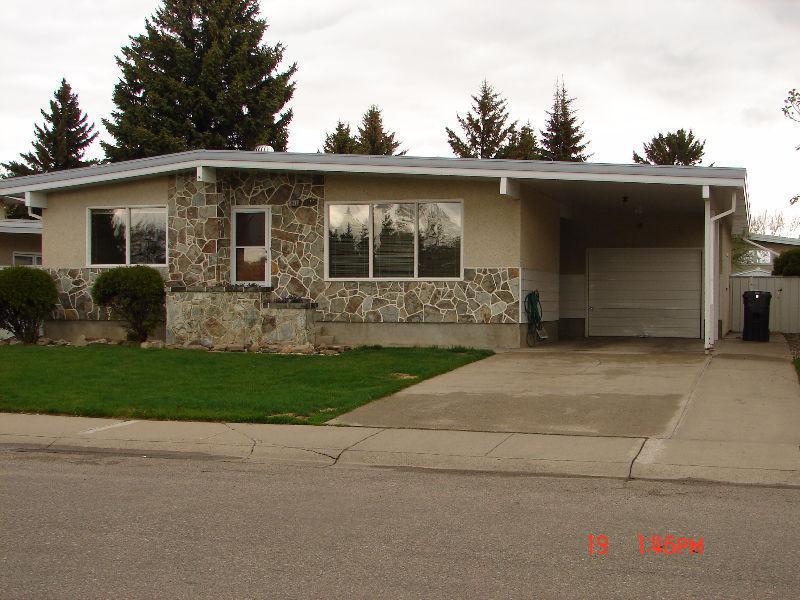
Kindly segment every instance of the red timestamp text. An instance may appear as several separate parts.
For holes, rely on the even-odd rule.
[[[650,554],[669,555],[692,554],[703,554],[703,537],[694,538],[669,534],[665,535],[647,535],[637,534],[639,554],[643,555]],[[608,536],[588,534],[588,549],[590,555],[608,555],[610,545]]]

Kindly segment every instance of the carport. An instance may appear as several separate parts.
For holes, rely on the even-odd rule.
[[[533,290],[539,290],[545,327],[553,337],[639,337],[703,339],[705,349],[711,349],[718,338],[729,331],[729,302],[728,277],[731,271],[732,234],[742,234],[748,221],[745,171],[741,169],[697,167],[657,167],[588,165],[568,178],[526,180],[521,184],[522,216],[522,296]],[[543,234],[541,204],[549,200],[556,209],[549,222],[558,234]]]

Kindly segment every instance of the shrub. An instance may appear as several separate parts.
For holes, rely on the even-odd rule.
[[[147,340],[148,335],[162,317],[165,292],[162,275],[154,268],[143,266],[112,268],[100,274],[92,287],[92,299],[96,304],[110,307],[115,314],[127,323],[128,340],[142,342]]]
[[[783,251],[774,261],[773,268],[773,275],[788,276],[800,276],[800,248]]]
[[[36,343],[43,323],[53,310],[58,302],[58,293],[55,283],[48,273],[40,269],[20,266],[0,269],[0,327],[9,330],[20,340],[26,343]]]

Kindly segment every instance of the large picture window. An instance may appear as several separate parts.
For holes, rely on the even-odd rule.
[[[166,265],[166,256],[167,212],[165,207],[137,207],[135,208],[102,208],[89,210],[89,264],[94,265]]]
[[[327,276],[332,279],[414,279],[456,279],[461,277],[462,204],[458,202],[404,202],[399,203],[351,204],[330,204],[327,208]]]
[[[232,214],[233,230],[232,282],[237,283],[263,285],[270,285],[270,213],[268,208],[233,208]]]

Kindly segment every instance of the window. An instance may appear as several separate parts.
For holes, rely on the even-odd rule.
[[[405,202],[400,203],[350,204],[329,204],[327,208],[327,276],[332,279],[410,279],[414,278],[435,279],[456,279],[461,277],[462,206],[460,202]]]
[[[19,252],[13,252],[12,257],[12,266],[42,266],[42,259],[41,254],[37,253]]]
[[[89,265],[122,265],[131,264],[166,265],[166,252],[167,212],[165,207],[138,207],[134,208],[105,208],[89,210]]]
[[[233,283],[269,285],[271,280],[270,257],[270,211],[266,208],[234,208],[232,212],[233,230],[233,236],[232,279]]]

